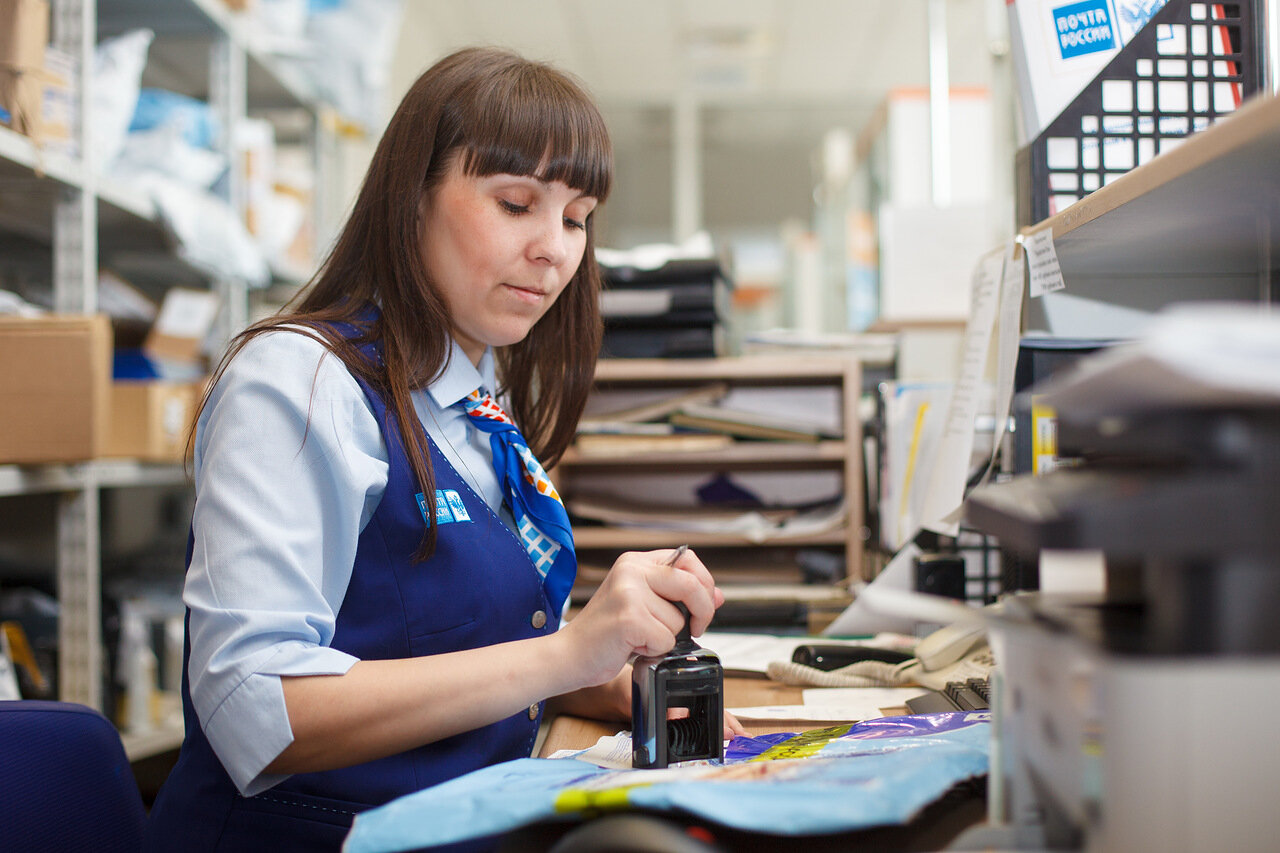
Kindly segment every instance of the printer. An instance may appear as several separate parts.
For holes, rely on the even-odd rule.
[[[1058,456],[1072,462],[1042,476],[1022,475],[974,489],[965,501],[965,522],[999,540],[1001,548],[1030,557],[1046,549],[1101,550],[1105,560],[1106,591],[1098,594],[1012,593],[988,627],[999,668],[994,687],[995,730],[990,781],[992,830],[1008,849],[1079,849],[1093,851],[1275,850],[1280,844],[1280,734],[1271,726],[1280,701],[1280,320],[1261,306],[1220,306],[1173,313],[1154,325],[1148,338],[1092,356],[1028,392],[1056,412]]]

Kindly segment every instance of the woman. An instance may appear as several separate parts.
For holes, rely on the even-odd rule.
[[[629,656],[668,651],[683,620],[673,601],[687,605],[695,633],[705,629],[723,598],[705,567],[690,551],[669,566],[670,550],[622,555],[584,611],[560,630],[559,618],[575,569],[565,513],[535,457],[553,465],[570,441],[591,383],[600,338],[599,279],[592,248],[594,213],[611,188],[612,154],[604,123],[588,95],[566,74],[502,51],[471,48],[442,59],[414,84],[389,124],[345,228],[312,286],[290,310],[241,334],[220,366],[198,422],[195,440],[196,499],[186,586],[188,655],[183,688],[187,734],[181,755],[152,812],[147,839],[152,850],[337,850],[356,812],[491,763],[529,755],[547,699],[574,713],[623,720],[630,716]],[[488,394],[509,402],[507,417]],[[530,494],[521,480],[543,484]]]

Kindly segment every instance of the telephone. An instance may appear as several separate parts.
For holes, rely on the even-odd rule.
[[[911,657],[899,664],[875,660],[864,660],[828,671],[794,661],[769,663],[767,673],[770,678],[790,685],[825,687],[896,686],[916,684],[935,690],[942,690],[948,682],[987,677],[996,664],[989,648],[983,623],[978,621],[966,621],[943,627],[918,642]]]
[[[899,675],[928,688],[941,691],[950,681],[965,681],[970,678],[986,678],[994,667],[995,662],[988,645],[984,625],[979,622],[964,622],[943,627],[921,640],[915,648],[915,659],[900,670]]]

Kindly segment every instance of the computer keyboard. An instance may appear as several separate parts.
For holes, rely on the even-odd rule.
[[[948,682],[942,691],[930,691],[920,696],[906,700],[906,707],[914,714],[920,714],[950,711],[969,711],[988,710],[990,706],[990,687],[988,678],[970,678],[964,681],[956,681]]]

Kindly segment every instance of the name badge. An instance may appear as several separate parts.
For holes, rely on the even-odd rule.
[[[438,488],[435,492],[435,516],[436,524],[440,525],[457,522],[468,522],[472,520],[459,493],[455,490],[450,489],[444,490]],[[415,495],[424,522],[428,521],[427,510],[427,504],[424,493],[419,493]]]

